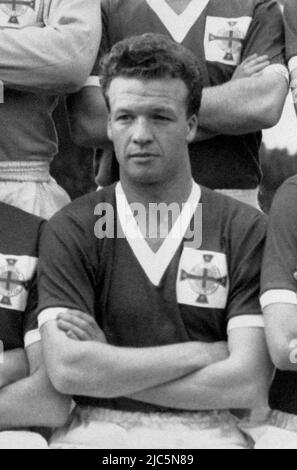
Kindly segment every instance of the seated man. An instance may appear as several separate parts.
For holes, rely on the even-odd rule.
[[[35,275],[37,263],[39,238],[42,224],[42,219],[0,202],[1,225],[0,242],[0,414],[0,448],[44,448],[48,445],[41,435],[31,432],[14,430],[38,427],[49,427],[61,425],[65,422],[68,413],[69,399],[58,394],[51,385],[44,368],[42,358],[40,336],[38,331],[36,318],[37,292],[35,281]]]
[[[188,149],[188,144],[195,136],[202,89],[201,77],[196,59],[190,52],[165,36],[146,34],[125,40],[115,45],[103,64],[102,83],[109,111],[109,135],[113,142],[120,167],[120,183],[76,200],[53,217],[42,234],[39,279],[39,323],[48,373],[56,389],[65,394],[74,395],[77,404],[68,427],[59,431],[52,440],[52,447],[137,448],[246,448],[247,444],[229,409],[261,407],[266,404],[271,369],[264,338],[263,321],[258,300],[259,276],[265,230],[263,216],[255,209],[198,185],[192,179]]]
[[[270,405],[273,410],[263,433],[257,443],[257,447],[280,448],[297,448],[297,361],[297,323],[296,319],[297,309],[296,287],[297,283],[297,236],[296,232],[297,210],[297,177],[295,176],[285,182],[276,195],[271,209],[265,253],[263,262],[261,303],[263,308],[268,344],[273,361],[278,369],[270,393]]]

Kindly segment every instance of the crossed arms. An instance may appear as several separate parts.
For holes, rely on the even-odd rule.
[[[105,341],[75,341],[59,328],[56,320],[50,320],[41,327],[45,360],[50,378],[56,389],[62,393],[107,398],[126,396],[136,400],[163,406],[193,410],[240,408],[251,408],[266,405],[268,389],[271,376],[271,368],[265,344],[263,328],[238,328],[230,331],[228,343],[211,343],[193,342],[150,348],[125,348],[108,345]],[[68,310],[67,315],[76,315],[75,311]]]

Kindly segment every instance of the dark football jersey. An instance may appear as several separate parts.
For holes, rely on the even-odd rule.
[[[16,348],[24,348],[24,336],[29,337],[38,328],[36,313],[37,302],[36,271],[38,255],[38,249],[39,237],[42,223],[42,219],[0,202],[0,215],[1,219],[0,236],[0,340],[3,344],[4,350],[10,350]]]
[[[204,87],[220,85],[230,80],[237,65],[252,54],[268,54],[271,63],[284,64],[284,34],[282,17],[278,2],[269,0],[193,0],[182,14],[177,15],[164,0],[102,0],[102,16],[103,30],[101,46],[98,59],[91,75],[99,75],[99,59],[117,42],[129,36],[142,34],[148,32],[166,34],[192,51],[199,61]],[[220,135],[205,141],[189,145],[193,178],[201,184],[214,189],[246,189],[255,188],[259,183],[261,176],[259,161],[259,151],[261,140],[261,132],[244,135]]]
[[[234,326],[263,326],[258,298],[260,268],[265,232],[265,219],[257,210],[202,187],[201,197],[179,238],[166,239],[157,253],[150,250],[144,239],[138,238],[121,229],[124,225],[125,216],[120,208],[118,195],[116,208],[115,191],[113,186],[76,201],[53,217],[45,229],[42,239],[39,277],[40,287],[39,312],[62,307],[82,310],[93,316],[103,330],[109,343],[117,346],[136,347],[145,347],[192,341],[216,342],[227,340],[227,328]],[[85,404],[148,411],[160,408],[126,399],[104,400],[79,397],[77,401]],[[107,211],[109,215],[101,225],[101,218],[95,215]],[[101,237],[98,224],[105,227],[103,232],[109,237]],[[105,225],[111,222],[112,227],[106,229]],[[195,209],[202,217],[197,217]],[[118,184],[116,191],[120,191]]]

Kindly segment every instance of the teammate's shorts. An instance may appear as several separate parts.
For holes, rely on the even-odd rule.
[[[237,427],[237,419],[227,411],[168,413],[149,413],[118,411],[99,408],[77,406],[73,411],[67,424],[56,432],[50,442],[50,448],[59,449],[73,448],[118,449],[202,449],[248,449],[248,444],[243,434]]]
[[[70,198],[66,192],[57,183],[49,174],[49,164],[46,162],[0,162],[0,201],[7,203],[44,218],[48,219],[56,212],[70,202]]]
[[[46,440],[39,434],[33,432],[21,431],[5,431],[0,433],[0,449],[47,449],[48,447]]]
[[[297,416],[292,414],[285,413],[275,410],[271,410],[268,414],[265,420],[257,420],[252,418],[244,420],[238,425],[254,442],[254,449],[297,449]]]
[[[261,209],[258,202],[258,188],[256,189],[247,190],[235,189],[220,189],[215,191],[219,193],[226,195],[242,202],[252,206],[259,210],[261,210]]]

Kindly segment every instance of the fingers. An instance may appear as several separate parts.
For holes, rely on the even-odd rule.
[[[94,326],[89,320],[90,317],[91,316],[75,312],[67,313],[69,312],[64,312],[59,314],[57,318],[58,323],[59,325],[59,321],[63,321],[78,328],[80,330],[84,331],[88,337],[92,335],[92,332],[94,328]],[[86,319],[82,316],[85,315]]]
[[[269,61],[269,57],[267,54],[259,56],[257,54],[253,54],[241,62],[241,65],[247,64],[246,65],[253,63],[256,64],[266,61],[270,62]]]
[[[89,339],[89,335],[82,329],[75,325],[71,322],[68,322],[58,318],[57,322],[59,329],[65,332],[69,338],[78,340],[83,341],[85,341]]]

